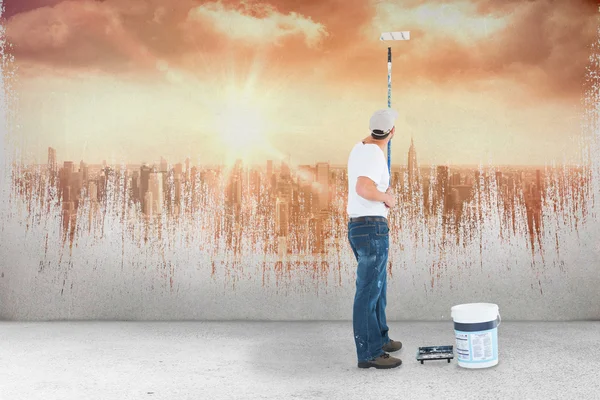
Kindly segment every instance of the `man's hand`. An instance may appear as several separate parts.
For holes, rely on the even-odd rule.
[[[384,202],[387,208],[392,208],[396,206],[396,200],[391,188],[388,188],[388,189],[385,194],[385,197]]]

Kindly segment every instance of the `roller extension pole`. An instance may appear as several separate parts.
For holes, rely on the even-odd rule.
[[[388,72],[388,91],[387,96],[388,108],[391,108],[391,91],[392,85],[391,87],[392,62],[392,58],[391,47],[388,47],[388,60],[387,64]],[[391,182],[391,138],[388,142],[387,156],[388,166],[388,170],[390,174],[390,184]]]
[[[397,41],[410,40],[410,31],[400,31],[398,32],[385,32],[381,34],[380,39],[382,41]],[[392,56],[391,47],[388,47],[388,64],[387,62],[388,70],[388,108],[391,108],[391,89],[392,67]],[[391,181],[391,139],[388,143],[387,159],[388,165],[388,170],[390,173],[390,183]]]

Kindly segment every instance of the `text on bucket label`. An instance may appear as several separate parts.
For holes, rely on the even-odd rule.
[[[494,333],[493,329],[488,331],[476,332],[467,332],[455,331],[457,357],[459,361],[468,362],[484,362],[494,360],[496,356],[495,351],[494,341],[498,339],[494,338]]]

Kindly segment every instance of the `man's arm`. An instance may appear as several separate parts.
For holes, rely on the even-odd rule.
[[[368,200],[372,201],[385,202],[388,198],[387,194],[378,190],[376,183],[371,179],[365,176],[359,176],[357,182],[356,187],[356,191],[358,195]]]

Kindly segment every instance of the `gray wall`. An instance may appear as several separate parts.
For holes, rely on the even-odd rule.
[[[0,318],[15,320],[98,319],[153,320],[207,319],[316,320],[351,320],[354,289],[354,262],[347,248],[325,276],[314,277],[311,271],[292,271],[289,275],[276,273],[247,258],[235,268],[216,265],[214,276],[209,256],[201,251],[177,246],[160,250],[159,246],[139,248],[126,240],[118,229],[107,229],[105,238],[99,241],[84,235],[72,250],[61,246],[61,228],[57,218],[26,228],[27,212],[4,199],[0,247]],[[597,216],[572,233],[558,228],[546,231],[544,259],[539,254],[534,257],[525,240],[501,241],[491,228],[481,232],[482,240],[466,248],[455,246],[442,255],[425,247],[410,246],[412,240],[399,234],[391,250],[392,268],[388,286],[388,319],[393,320],[448,320],[451,306],[467,302],[492,302],[498,304],[503,319],[541,320],[600,319],[600,225]],[[560,253],[552,246],[558,233],[561,241]],[[119,226],[115,221],[106,220],[106,227]]]

